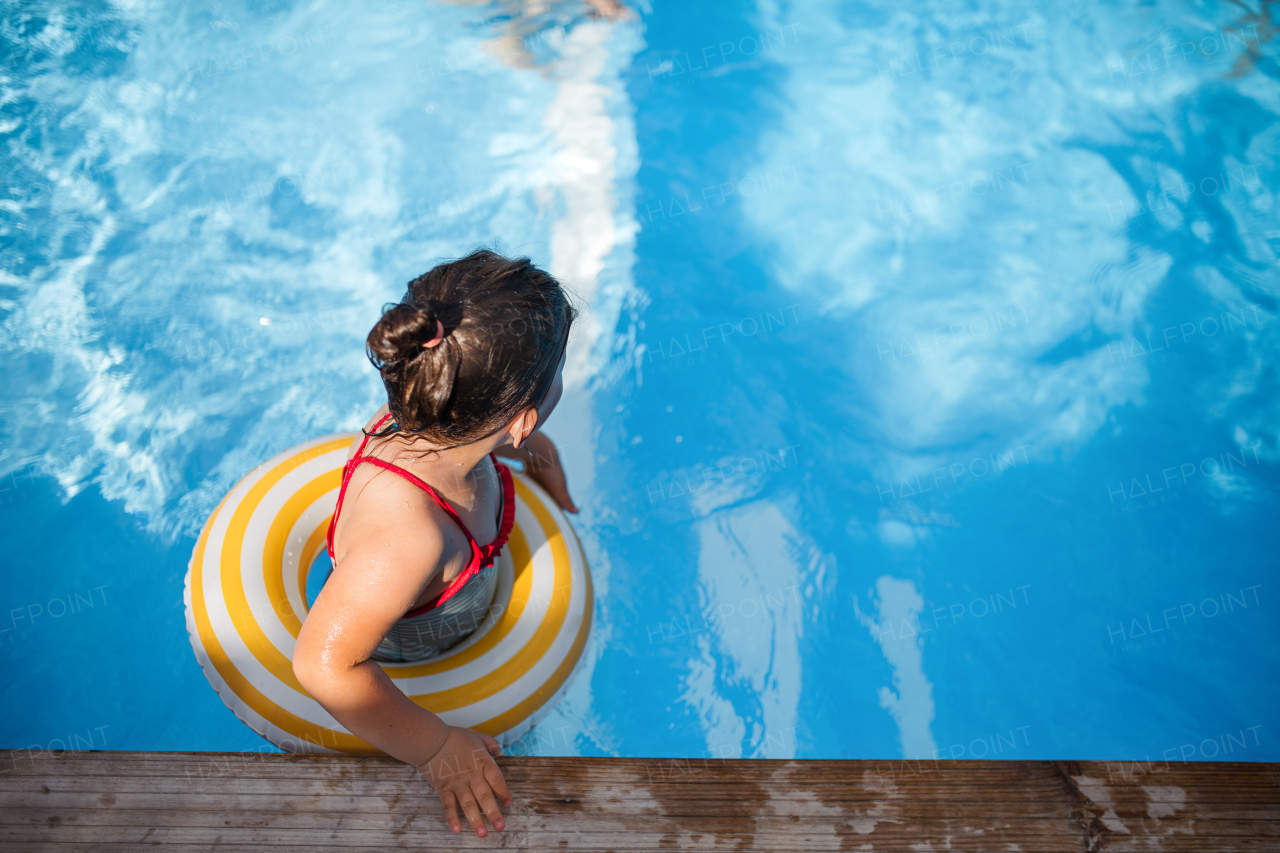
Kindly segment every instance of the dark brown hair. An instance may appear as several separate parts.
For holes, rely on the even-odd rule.
[[[374,434],[382,437],[397,432],[416,433],[445,448],[468,444],[494,433],[526,409],[540,405],[550,390],[577,311],[558,281],[525,258],[511,259],[482,248],[462,258],[439,265],[410,282],[402,302],[387,306],[366,339],[366,354],[382,376],[395,426]],[[422,345],[437,336],[437,319],[443,325],[444,341],[428,349]]]

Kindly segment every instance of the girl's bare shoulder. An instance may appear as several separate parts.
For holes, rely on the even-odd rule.
[[[377,583],[381,594],[391,593],[397,600],[402,594],[414,599],[433,578],[447,569],[457,549],[432,502],[422,490],[400,476],[370,464],[362,464],[353,472],[335,540],[338,562],[349,573],[356,572]]]
[[[377,538],[387,531],[395,531],[395,540],[408,541],[416,548],[435,542],[445,542],[447,528],[433,511],[436,506],[424,490],[402,476],[366,462],[356,467],[352,474],[340,519],[348,534],[362,539]]]

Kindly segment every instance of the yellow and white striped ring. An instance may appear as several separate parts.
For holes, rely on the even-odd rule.
[[[230,491],[203,526],[186,577],[184,598],[189,636],[205,675],[227,706],[248,726],[278,747],[291,752],[375,753],[379,751],[345,729],[296,682],[290,658],[307,609],[305,592],[307,571],[325,543],[352,434],[322,436],[286,451],[253,470]],[[581,663],[591,626],[593,597],[589,567],[577,535],[552,498],[531,479],[513,471],[516,496],[515,525],[494,567],[499,573],[495,601],[485,622],[459,646],[423,663],[380,663],[393,682],[415,703],[441,716],[448,723],[490,734],[506,747],[526,732],[557,704]]]

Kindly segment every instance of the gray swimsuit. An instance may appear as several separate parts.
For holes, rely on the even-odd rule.
[[[489,566],[475,574],[451,597],[436,607],[416,616],[406,616],[397,621],[370,657],[375,660],[385,662],[419,661],[431,658],[459,643],[477,629],[484,621],[492,604],[497,585],[497,566]]]

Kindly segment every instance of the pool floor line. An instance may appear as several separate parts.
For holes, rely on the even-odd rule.
[[[0,750],[0,846],[9,853],[87,848],[117,851],[152,849],[243,851],[381,848],[645,851],[653,850],[900,851],[924,849],[962,851],[1280,851],[1280,763],[1213,762],[768,760],[506,756],[498,760],[514,796],[505,831],[483,838],[451,832],[441,818],[439,802],[414,768],[384,757],[291,754]]]

